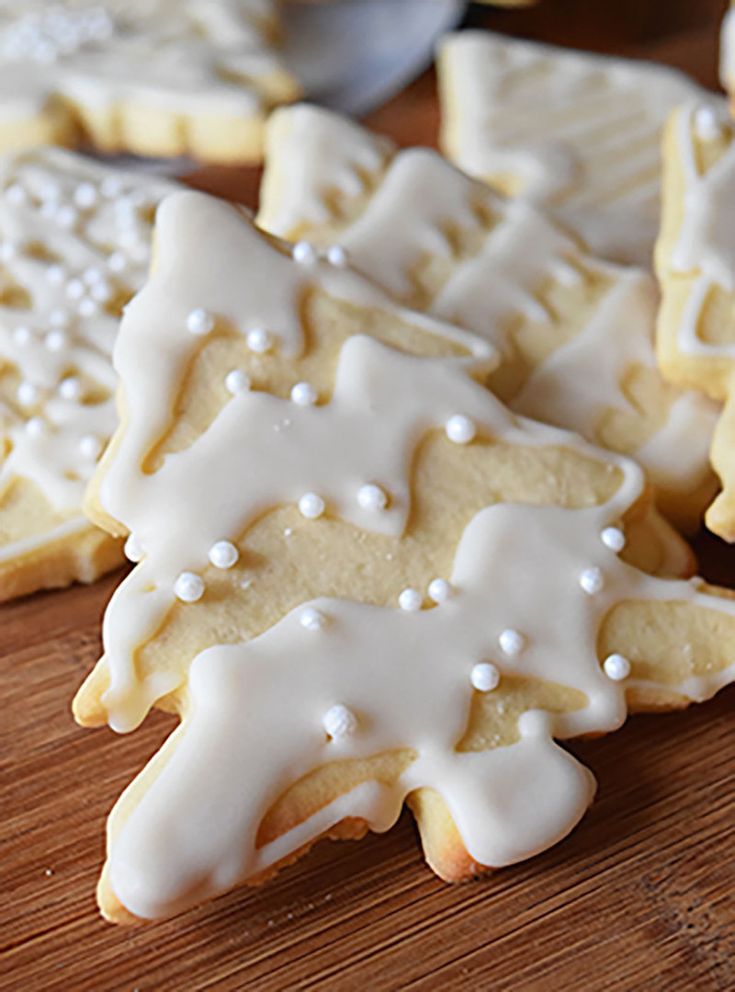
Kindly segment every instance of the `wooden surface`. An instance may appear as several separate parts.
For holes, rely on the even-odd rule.
[[[104,819],[113,801],[173,726],[159,713],[129,737],[76,729],[69,712],[70,697],[99,652],[99,618],[118,576],[92,587],[38,596],[0,610],[0,990],[79,992],[217,990],[453,990],[535,992],[606,992],[610,990],[696,992],[735,990],[735,777],[734,688],[710,703],[677,715],[633,718],[618,734],[571,748],[598,775],[599,800],[572,836],[549,853],[470,885],[448,888],[425,868],[408,815],[389,834],[357,843],[324,844],[261,891],[243,888],[171,922],[132,930],[111,928],[97,917],[93,891],[102,858]],[[689,69],[703,82],[713,84],[715,18],[723,5],[706,0],[602,3],[547,1],[534,11],[483,13],[489,24],[544,38],[657,57]],[[430,74],[370,119],[404,144],[434,142],[437,112]],[[196,184],[253,204],[258,174],[209,170],[194,177]],[[735,586],[735,552],[712,539],[699,539],[704,574]],[[654,10],[666,11],[666,33]]]

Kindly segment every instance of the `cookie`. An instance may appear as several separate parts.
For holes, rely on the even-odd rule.
[[[126,152],[154,156],[190,155],[205,162],[256,162],[261,156],[263,120],[271,106],[295,98],[299,86],[280,61],[273,46],[278,24],[274,0],[144,0],[108,0],[102,5],[81,0],[51,6],[43,0],[7,1],[0,6],[0,149],[35,146],[42,143],[73,144],[85,140],[104,152]]]
[[[59,149],[46,149],[0,156],[0,418],[3,458],[0,474],[0,600],[80,580],[88,583],[122,561],[120,543],[86,521],[81,508],[84,490],[116,421],[111,353],[122,306],[144,281],[148,266],[152,215],[156,202],[174,185],[111,170]]]
[[[396,150],[391,144],[339,116],[314,107],[299,105],[277,111],[269,121],[259,223],[280,236],[326,247],[337,241],[352,264],[404,303],[449,320],[489,339],[502,355],[502,365],[487,380],[492,389],[517,412],[575,430],[597,443],[637,458],[656,486],[660,506],[683,530],[695,530],[716,489],[707,454],[718,411],[699,394],[674,390],[663,382],[656,367],[653,337],[659,297],[653,276],[639,269],[625,268],[595,258],[537,208],[523,201],[507,201],[427,149]]]
[[[158,214],[156,263],[150,280],[125,313],[115,354],[123,419],[89,491],[88,510],[98,523],[127,538],[128,552],[139,563],[114,594],[104,621],[105,658],[76,697],[76,718],[130,731],[155,704],[178,712],[182,723],[118,802],[111,816],[99,901],[106,918],[124,922],[167,916],[244,881],[262,881],[323,836],[352,837],[391,827],[406,800],[417,818],[427,859],[437,873],[450,881],[526,858],[563,838],[583,814],[594,793],[593,777],[553,741],[619,728],[628,709],[665,709],[704,699],[734,677],[735,601],[693,582],[651,576],[685,546],[654,510],[639,466],[570,434],[514,415],[480,384],[495,356],[483,339],[398,305],[344,265],[340,254],[293,248],[258,233],[242,210],[192,191],[166,198]]]
[[[553,208],[558,218],[579,234],[594,252],[616,261],[650,266],[659,220],[660,165],[660,133],[670,110],[682,101],[703,97],[706,92],[676,70],[648,63],[597,56],[475,31],[448,35],[439,47],[438,65],[442,111],[442,145],[449,158],[467,172],[512,195],[521,194]]]
[[[735,356],[735,237],[729,221],[729,209],[735,195],[735,132],[731,121],[719,107],[709,102],[687,104],[674,111],[668,124],[664,141],[664,176],[662,226],[656,253],[657,271],[663,292],[658,325],[658,357],[664,375],[672,381],[699,389],[725,404],[712,441],[712,463],[724,488],[706,514],[707,527],[727,540],[735,541],[735,464],[732,459]]]

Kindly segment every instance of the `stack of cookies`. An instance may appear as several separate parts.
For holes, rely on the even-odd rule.
[[[729,540],[735,537],[728,416],[735,261],[728,207],[735,149],[725,103],[671,70],[544,47],[484,33],[464,32],[444,39],[438,57],[445,151],[404,149],[329,111],[304,104],[268,110],[296,93],[272,52],[268,2],[188,4],[180,24],[158,0],[151,34],[135,31],[135,4],[73,10],[74,46],[40,4],[0,30],[0,51],[57,45],[25,109],[23,138],[63,139],[79,128],[98,147],[241,160],[266,149],[259,214],[172,184],[120,173],[55,149],[15,153],[2,163],[0,336],[7,359],[0,389],[6,417],[0,594],[7,598],[45,586],[92,580],[125,554],[135,565],[112,596],[103,625],[104,654],[77,694],[73,709],[80,724],[133,732],[155,706],[179,715],[179,727],[120,798],[111,815],[98,901],[105,918],[121,923],[167,917],[244,882],[261,883],[324,837],[353,838],[392,827],[406,802],[415,816],[427,862],[440,877],[455,882],[532,856],[567,836],[594,798],[595,778],[557,742],[614,731],[630,712],[674,709],[705,700],[735,679],[735,595],[693,576],[696,565],[685,539],[703,520]],[[656,254],[662,297],[652,272],[661,187],[665,212]],[[151,66],[133,85],[124,72],[134,54]],[[148,91],[161,77],[171,92],[152,107]],[[178,102],[184,80],[198,96]],[[145,276],[155,212],[153,264]]]

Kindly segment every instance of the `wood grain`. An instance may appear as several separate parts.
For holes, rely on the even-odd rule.
[[[421,860],[413,826],[407,814],[390,834],[354,843],[324,845],[262,890],[242,889],[167,923],[130,930],[112,928],[98,919],[93,893],[102,856],[104,819],[116,796],[170,731],[173,722],[159,713],[129,737],[77,729],[69,713],[70,698],[99,651],[99,618],[119,575],[90,588],[43,595],[2,608],[0,615],[0,811],[0,990],[77,992],[235,990],[477,990],[525,992],[694,992],[735,990],[735,786],[732,688],[708,704],[671,716],[633,718],[618,734],[571,749],[596,772],[600,785],[598,802],[571,838],[543,856],[474,884],[450,888],[434,878]],[[549,0],[529,12],[484,12],[484,23],[539,37],[657,57],[686,68],[712,84],[715,24],[722,3],[661,3],[672,31],[662,34],[651,3],[609,4],[629,19],[592,14],[607,5]],[[434,143],[438,116],[430,73],[372,117],[370,123],[404,143]],[[254,205],[258,179],[257,170],[205,170],[192,177],[193,184]],[[705,535],[697,541],[705,575],[735,586],[735,551]]]

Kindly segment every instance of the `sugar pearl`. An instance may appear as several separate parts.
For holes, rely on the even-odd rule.
[[[480,692],[487,692],[491,691],[497,687],[500,681],[500,673],[494,664],[487,662],[482,662],[474,665],[472,669],[470,678],[472,686]]]
[[[66,229],[70,229],[74,227],[79,219],[76,209],[70,205],[63,205],[56,211],[55,218],[58,225]]]
[[[44,420],[38,416],[33,416],[25,423],[25,430],[28,435],[32,437],[41,437],[46,431],[46,425]]]
[[[326,252],[327,261],[333,266],[341,268],[346,266],[348,262],[348,255],[346,250],[343,246],[336,244],[329,247]]]
[[[44,338],[44,345],[49,351],[56,352],[62,351],[68,345],[68,339],[63,330],[58,328],[48,332]]]
[[[200,576],[195,573],[188,571],[183,571],[177,578],[174,585],[174,593],[177,598],[183,602],[188,603],[193,603],[199,600],[203,596],[205,588],[204,583]]]
[[[580,575],[579,583],[584,592],[590,595],[598,594],[602,589],[604,585],[604,578],[601,570],[597,567],[592,567],[584,570]]]
[[[21,205],[27,203],[28,196],[25,190],[19,184],[15,183],[7,187],[5,194],[8,201],[14,205]]]
[[[294,244],[292,250],[292,256],[295,261],[300,264],[313,264],[318,258],[317,252],[313,245],[307,241],[301,240]]]
[[[309,519],[315,519],[320,517],[325,511],[325,501],[317,494],[312,492],[308,492],[299,499],[298,506],[300,513],[305,517]]]
[[[67,271],[61,264],[54,263],[49,265],[46,271],[46,280],[52,285],[59,286],[63,284],[67,277]]]
[[[208,557],[211,564],[218,569],[228,569],[234,566],[239,558],[239,552],[237,547],[231,542],[227,540],[219,540],[209,550]]]
[[[476,429],[474,423],[467,417],[461,414],[457,414],[450,417],[445,424],[445,429],[448,439],[454,443],[461,444],[466,444],[471,442],[474,438],[476,434]]]
[[[77,278],[69,280],[66,286],[66,294],[69,299],[74,300],[79,300],[85,295],[85,287],[83,281]]]
[[[256,328],[251,330],[247,333],[246,340],[248,348],[252,351],[260,354],[268,352],[271,348],[273,343],[270,335],[265,329]]]
[[[100,191],[103,197],[110,199],[118,197],[122,191],[122,181],[116,176],[107,176],[102,181],[100,187]]]
[[[59,383],[58,390],[60,396],[64,399],[74,401],[80,398],[82,390],[80,380],[76,377],[70,376],[65,378]]]
[[[357,501],[359,506],[363,509],[370,511],[379,511],[385,509],[388,500],[386,492],[379,486],[374,484],[365,484],[358,489],[357,496]]]
[[[514,629],[509,628],[502,631],[498,638],[498,642],[501,649],[508,657],[515,657],[519,655],[525,646],[525,638],[520,632]]]
[[[120,273],[126,269],[128,263],[125,254],[119,251],[115,251],[109,255],[107,262],[108,268],[115,273]]]
[[[603,529],[600,536],[603,544],[612,551],[619,553],[625,547],[626,541],[624,532],[619,528],[610,526]]]
[[[132,562],[137,563],[144,557],[144,549],[133,533],[131,533],[126,540],[124,546],[124,555]]]
[[[290,393],[291,399],[294,403],[300,406],[309,406],[314,405],[317,401],[317,392],[311,384],[307,382],[299,382],[293,386]]]
[[[357,720],[354,714],[345,706],[341,704],[336,704],[329,709],[324,715],[322,721],[323,728],[329,737],[334,738],[339,738],[354,733],[357,728]]]
[[[398,601],[400,609],[407,612],[415,612],[422,608],[423,599],[421,594],[418,590],[409,587],[403,590],[398,597]]]
[[[58,308],[51,311],[48,318],[50,326],[57,328],[63,328],[68,327],[70,320],[68,313],[64,310]]]
[[[22,325],[15,328],[12,333],[13,341],[20,346],[24,346],[30,343],[32,336],[30,329],[26,325]]]
[[[215,321],[211,313],[202,308],[196,308],[189,313],[186,320],[186,326],[188,331],[192,334],[198,336],[203,336],[209,334],[214,327]]]
[[[104,280],[104,276],[101,270],[95,266],[89,266],[82,274],[82,280],[88,287],[92,287]]]
[[[698,137],[705,141],[710,141],[714,140],[720,136],[722,132],[721,124],[717,114],[714,108],[708,105],[702,105],[696,111],[694,120],[695,128]]]
[[[239,369],[233,369],[225,376],[225,387],[230,394],[235,395],[249,391],[251,387],[251,382],[249,376],[243,371]]]
[[[78,185],[75,190],[73,196],[74,201],[77,206],[82,209],[89,209],[94,206],[97,200],[97,191],[94,185],[88,182],[83,182]]]
[[[630,675],[631,669],[631,665],[629,660],[620,654],[614,653],[607,657],[603,663],[603,669],[608,678],[614,681],[623,681]]]
[[[31,383],[23,380],[18,386],[16,395],[18,401],[22,406],[27,407],[35,405],[39,399],[39,393],[37,388]]]
[[[18,250],[17,245],[13,242],[5,241],[0,244],[0,261],[7,263],[17,256]]]
[[[96,460],[100,455],[102,448],[102,443],[100,439],[92,434],[82,436],[79,442],[79,449],[83,457],[92,460]]]
[[[452,596],[452,587],[447,581],[441,578],[436,578],[430,582],[427,590],[429,598],[435,603],[440,604],[447,601]]]
[[[301,626],[308,630],[313,631],[319,630],[324,627],[326,620],[325,616],[321,612],[314,608],[310,607],[306,607],[301,612],[299,619]]]
[[[91,287],[90,293],[91,297],[95,302],[103,304],[109,302],[112,296],[112,289],[109,283],[103,280],[101,280]]]
[[[95,315],[99,312],[99,307],[96,301],[90,297],[86,297],[81,300],[77,308],[77,311],[80,316],[84,318],[89,318]]]

